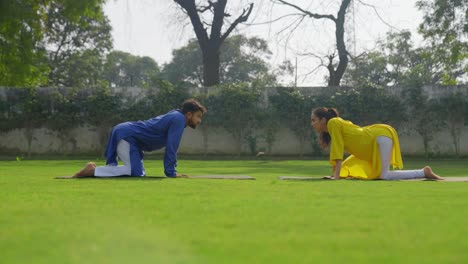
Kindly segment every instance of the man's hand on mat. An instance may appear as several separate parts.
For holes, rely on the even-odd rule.
[[[188,175],[184,174],[181,174],[177,173],[176,176],[176,178],[188,178]]]

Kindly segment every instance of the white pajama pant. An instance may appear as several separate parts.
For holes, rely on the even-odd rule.
[[[115,165],[100,166],[95,168],[95,177],[105,177],[126,176],[131,175],[130,151],[130,144],[124,140],[120,140],[117,146],[117,154],[118,158],[122,161],[124,165],[114,166]]]
[[[390,166],[392,150],[393,141],[390,137],[380,136],[376,139],[378,144],[381,160],[382,169],[381,173],[380,178],[386,180],[412,179],[421,178],[425,177],[423,169],[417,170],[397,170],[391,171],[389,170]]]

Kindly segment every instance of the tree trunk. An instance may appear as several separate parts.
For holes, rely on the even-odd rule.
[[[335,33],[339,60],[338,66],[334,72],[333,76],[330,76],[329,86],[339,86],[348,64],[348,54],[345,43],[344,38],[344,29],[345,17],[346,11],[349,5],[351,0],[343,0],[343,1],[340,7],[336,21],[336,29]]]
[[[177,3],[185,10],[190,19],[199,43],[203,53],[203,77],[204,85],[208,87],[219,84],[220,82],[219,71],[220,61],[219,50],[220,46],[238,24],[246,22],[253,8],[253,3],[250,4],[248,8],[244,9],[241,15],[231,23],[226,31],[221,33],[225,17],[232,16],[226,12],[227,0],[209,1],[207,6],[197,5],[196,0],[173,0]],[[199,14],[209,11],[214,15],[211,23],[205,23]],[[209,35],[204,25],[211,24],[211,31]]]
[[[334,57],[335,56],[331,55],[327,58],[329,58],[329,64],[327,65],[327,69],[329,72],[329,77],[327,86],[339,86],[340,82],[340,80],[336,78],[335,70],[334,68],[333,61]]]
[[[351,0],[343,0],[339,11],[337,16],[335,20],[334,19],[336,29],[335,30],[336,43],[336,47],[338,51],[338,58],[339,62],[335,70],[333,63],[333,55],[328,58],[330,59],[329,64],[327,67],[330,75],[329,77],[328,86],[339,86],[346,69],[349,61],[344,38],[344,27],[346,11],[349,5]]]
[[[338,51],[339,62],[335,70],[333,63],[333,59],[335,55],[329,55],[330,62],[327,66],[330,76],[329,77],[328,86],[339,86],[342,78],[347,67],[348,61],[348,54],[344,40],[344,27],[346,11],[350,4],[351,0],[342,0],[339,10],[336,17],[332,15],[326,14],[321,14],[313,13],[303,9],[296,5],[283,0],[277,0],[279,3],[290,6],[298,10],[303,14],[316,19],[327,19],[331,20],[335,23],[335,27],[336,47]]]
[[[213,86],[219,84],[220,82],[219,68],[220,66],[220,58],[219,47],[217,48],[208,49],[207,51],[203,52],[203,74],[204,86],[207,87]]]

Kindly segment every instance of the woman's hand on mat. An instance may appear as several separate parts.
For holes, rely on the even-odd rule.
[[[331,176],[324,176],[323,179],[334,180],[339,180],[340,178],[341,177]]]
[[[177,173],[176,176],[176,178],[188,178],[188,175],[184,174],[181,174]]]

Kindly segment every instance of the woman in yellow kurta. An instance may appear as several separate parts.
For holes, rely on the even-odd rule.
[[[394,128],[388,125],[383,124],[379,124],[363,127],[358,126],[349,121],[341,119],[336,109],[323,107],[312,110],[311,119],[311,125],[316,131],[320,133],[320,142],[323,148],[330,147],[330,162],[333,167],[333,173],[330,178],[335,179],[351,177],[362,179],[382,179],[389,180],[423,178],[427,178],[439,180],[444,179],[433,173],[431,168],[427,166],[420,170],[389,170],[390,165],[394,168],[402,169],[403,165],[398,136]],[[345,151],[352,155],[342,162]]]

